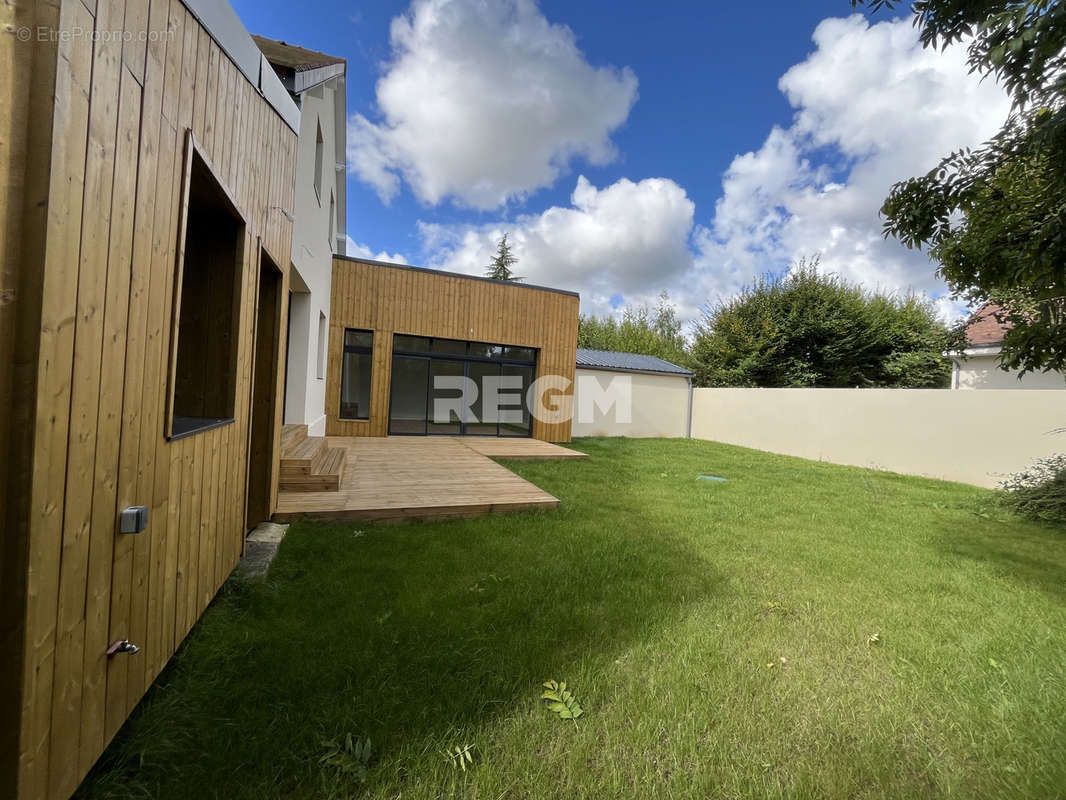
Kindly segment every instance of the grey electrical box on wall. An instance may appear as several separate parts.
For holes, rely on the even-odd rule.
[[[119,533],[139,533],[145,530],[148,524],[149,517],[148,508],[144,506],[134,506],[124,509],[120,514],[120,518]]]

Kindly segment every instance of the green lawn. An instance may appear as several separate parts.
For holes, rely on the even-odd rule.
[[[647,798],[1062,797],[1066,786],[1066,533],[987,511],[989,492],[967,486],[822,464],[711,443],[679,440],[580,440],[574,446],[592,455],[585,463],[522,463],[509,466],[563,501],[559,511],[398,526],[356,524],[294,524],[266,581],[229,582],[81,789],[84,797]],[[347,733],[373,741],[367,781],[319,761]],[[577,722],[557,719],[539,699],[543,680],[566,680],[586,712]],[[443,751],[472,744],[473,762],[464,773],[447,761]],[[725,475],[727,484],[695,479],[698,474]]]

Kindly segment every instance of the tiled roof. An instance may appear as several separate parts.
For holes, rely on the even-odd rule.
[[[292,69],[298,72],[335,64],[345,63],[345,59],[289,44],[283,41],[273,40],[253,34],[252,38],[270,63],[276,66]]]
[[[967,345],[976,347],[996,345],[1003,341],[1005,333],[1011,329],[1012,325],[1008,322],[1001,323],[996,319],[995,314],[1001,307],[993,303],[986,303],[971,317],[967,324],[966,331]]]
[[[653,372],[688,376],[693,374],[687,369],[653,356],[612,351],[577,348],[577,366],[582,367],[624,371]]]

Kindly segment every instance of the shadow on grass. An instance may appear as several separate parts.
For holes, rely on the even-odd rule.
[[[976,561],[1017,582],[1027,584],[1060,600],[1066,600],[1066,531],[1051,524],[1025,522],[1000,512],[1010,519],[1008,524],[992,519],[976,518],[973,524],[963,529],[955,528],[946,529],[937,547],[945,554]]]
[[[613,506],[601,487],[563,513],[530,513],[448,523],[376,526],[355,524],[294,524],[265,583],[247,583],[231,580],[81,788],[84,797],[304,797],[319,790],[322,741],[349,733],[368,737],[402,775],[404,758],[441,748],[464,730],[502,715],[525,714],[537,706],[541,682],[614,661],[633,640],[650,635],[683,613],[686,605],[714,595],[723,584],[715,569],[680,536]],[[611,485],[624,493],[625,477]]]

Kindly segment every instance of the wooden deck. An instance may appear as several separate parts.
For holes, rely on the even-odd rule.
[[[339,492],[279,492],[275,522],[286,522],[301,518],[372,520],[429,519],[478,516],[484,514],[538,508],[556,508],[560,501],[509,470],[492,459],[507,458],[522,460],[564,460],[586,458],[585,454],[535,439],[424,437],[328,437],[329,448],[345,448],[345,464]]]

